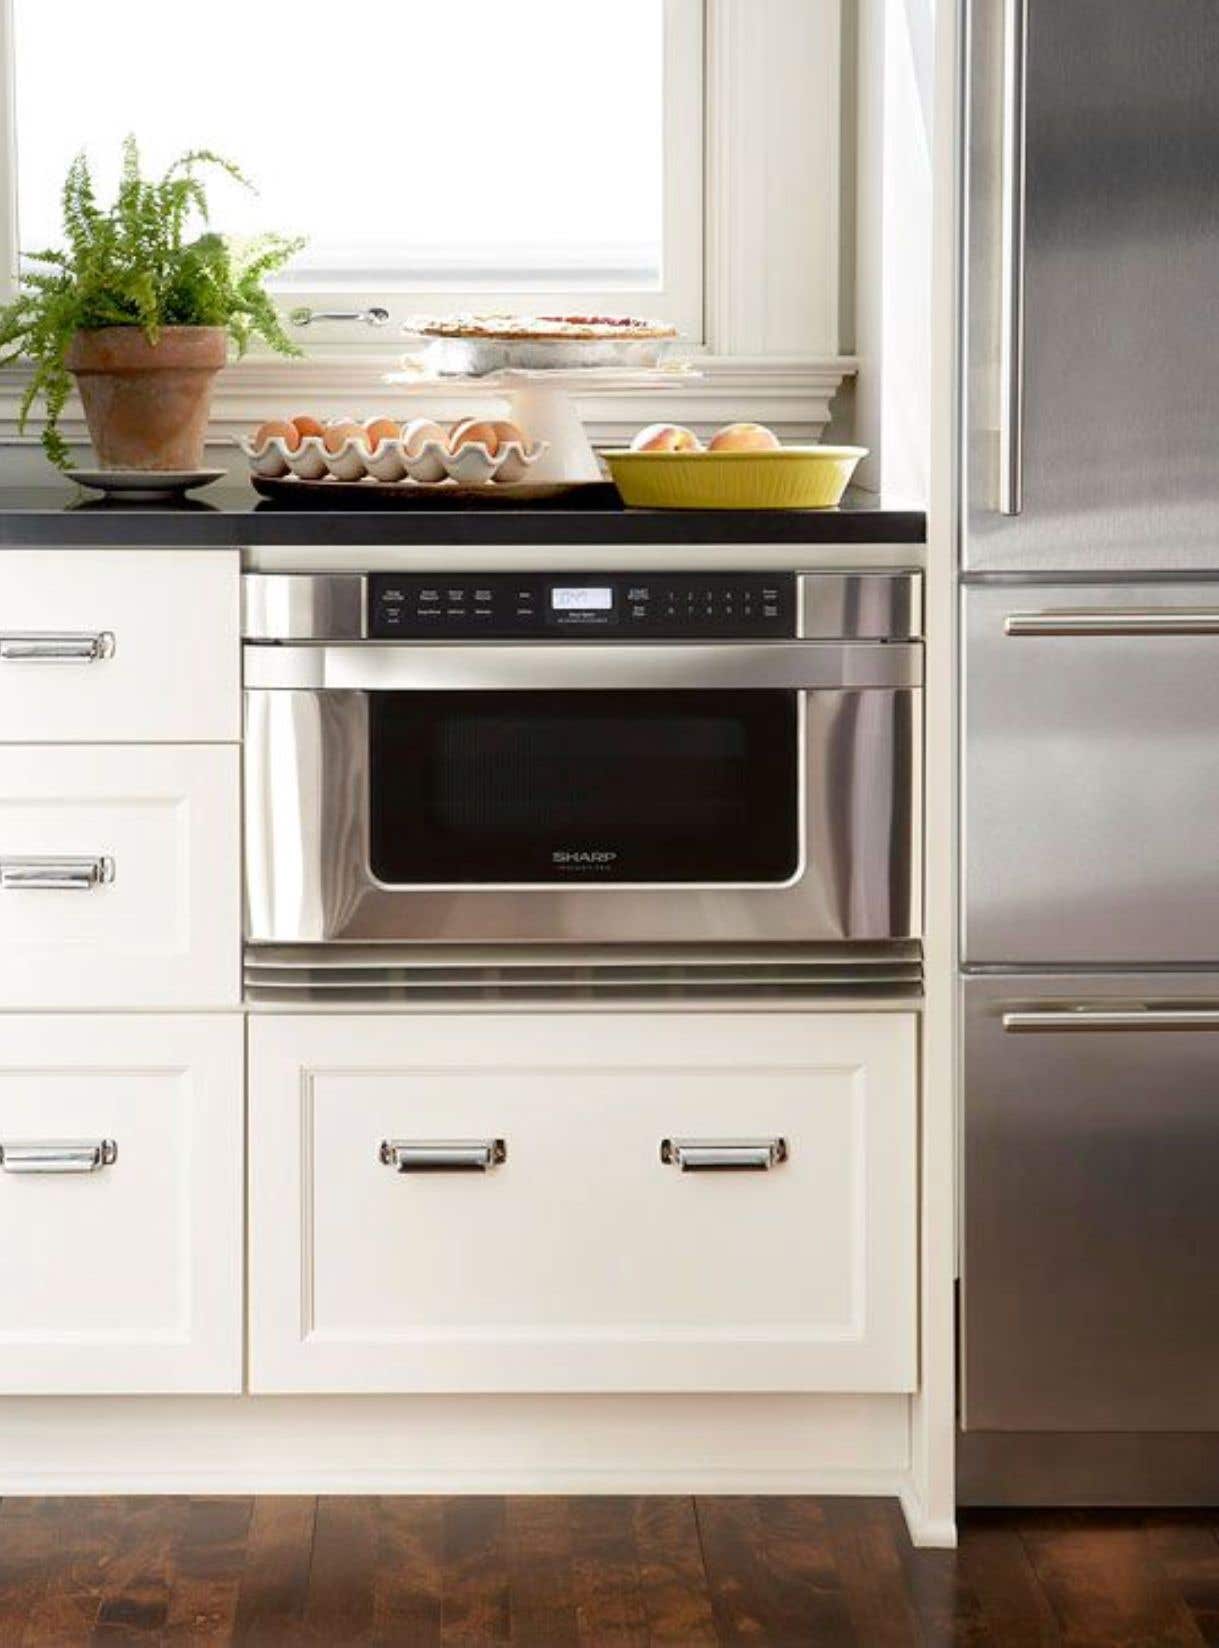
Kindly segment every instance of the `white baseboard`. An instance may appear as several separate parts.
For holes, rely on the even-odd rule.
[[[955,1517],[930,1516],[922,1498],[908,1477],[899,1487],[898,1496],[912,1542],[918,1548],[955,1549],[958,1542],[957,1528]]]

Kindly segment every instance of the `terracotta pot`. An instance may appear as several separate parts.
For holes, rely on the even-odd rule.
[[[66,365],[76,377],[97,462],[105,469],[160,471],[201,469],[214,377],[227,361],[227,333],[220,327],[168,326],[153,346],[136,326],[116,326],[77,332],[67,351]]]

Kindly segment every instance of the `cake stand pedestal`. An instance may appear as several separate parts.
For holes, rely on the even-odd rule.
[[[590,442],[575,401],[581,395],[627,393],[671,387],[697,379],[701,374],[685,366],[640,369],[605,367],[542,369],[505,369],[482,376],[441,376],[408,370],[387,373],[384,380],[396,388],[433,396],[490,397],[506,402],[508,415],[530,439],[547,442],[547,449],[530,471],[531,483],[599,484],[605,476]]]

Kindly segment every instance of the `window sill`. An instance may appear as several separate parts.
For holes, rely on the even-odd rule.
[[[629,438],[641,425],[661,419],[682,422],[704,434],[727,422],[749,418],[769,425],[786,441],[819,440],[829,423],[832,398],[859,367],[854,356],[701,356],[693,362],[702,376],[652,391],[582,395],[577,398],[592,440],[602,444]],[[303,361],[287,362],[271,357],[248,358],[229,366],[219,379],[213,401],[210,440],[213,444],[247,432],[263,419],[308,411],[318,415],[372,416],[383,411],[404,415],[463,416],[479,405],[467,396],[446,401],[442,393],[404,392],[383,382],[383,374],[397,363],[393,355],[317,355]],[[27,369],[14,367],[0,370],[0,445],[22,441],[15,426],[20,398],[29,376]],[[60,422],[70,442],[84,437],[79,401],[74,396]],[[36,410],[25,439],[35,437],[38,426]]]

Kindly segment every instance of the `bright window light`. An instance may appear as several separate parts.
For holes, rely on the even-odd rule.
[[[206,146],[236,160],[260,187],[255,197],[218,178],[210,187],[215,228],[241,234],[267,229],[308,235],[310,244],[279,283],[290,288],[382,290],[646,290],[661,285],[664,196],[664,0],[529,0],[527,5],[494,0],[399,0],[375,6],[308,0],[287,6],[257,6],[245,0],[211,0],[204,11],[159,0],[105,0],[95,4],[15,0],[19,233],[24,252],[58,244],[61,180],[83,134],[101,197],[109,199],[124,134],[138,136],[145,171],[157,171],[183,149]]]

